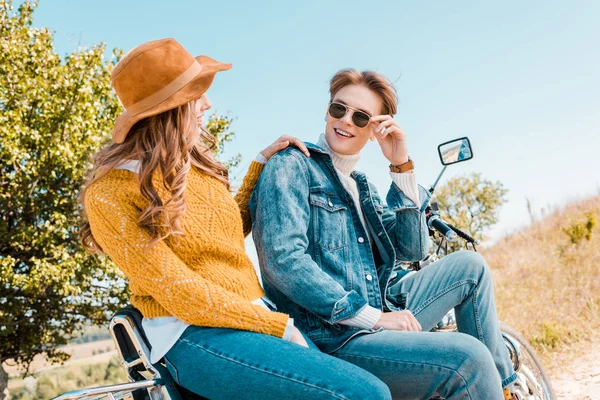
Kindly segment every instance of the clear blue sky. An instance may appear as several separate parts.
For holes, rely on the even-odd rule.
[[[529,221],[525,198],[531,199],[535,210],[579,197],[600,193],[600,48],[600,2],[594,0],[474,2],[356,1],[132,1],[86,1],[42,0],[35,16],[35,25],[54,29],[57,49],[62,55],[75,50],[78,44],[88,45],[103,41],[111,48],[118,47],[126,51],[143,42],[166,37],[176,37],[192,54],[204,54],[233,64],[235,68],[219,75],[209,93],[215,110],[237,117],[233,127],[237,136],[228,153],[242,153],[245,166],[264,147],[285,132],[313,142],[323,130],[329,78],[340,68],[376,69],[396,82],[400,101],[397,119],[408,135],[410,155],[415,159],[419,183],[430,186],[440,169],[436,148],[439,142],[462,136],[471,137],[475,159],[448,169],[446,177],[478,171],[486,178],[502,181],[510,191],[498,226],[490,233],[497,238]],[[368,144],[358,165],[384,193],[389,185],[386,162],[375,143]]]

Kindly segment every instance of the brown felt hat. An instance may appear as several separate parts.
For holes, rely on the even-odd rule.
[[[122,143],[133,125],[144,118],[158,114],[185,104],[202,96],[211,85],[217,72],[230,69],[232,65],[219,62],[207,56],[199,56],[195,58],[188,52],[174,39],[168,38],[145,43],[136,47],[125,55],[112,72],[112,84],[125,110],[116,120],[112,134],[112,138],[115,143]]]

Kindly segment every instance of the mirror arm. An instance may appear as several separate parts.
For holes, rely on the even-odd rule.
[[[447,167],[448,166],[444,166],[442,170],[433,184],[429,190],[430,194],[433,194],[434,190],[441,178],[445,171]]]

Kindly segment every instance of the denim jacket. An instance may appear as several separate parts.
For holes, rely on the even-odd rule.
[[[357,183],[362,210],[372,241],[371,245],[351,195],[345,190],[335,170],[330,156],[322,148],[310,143],[306,143],[311,155],[309,159],[297,149],[291,147],[277,153],[269,160],[252,194],[249,205],[253,223],[253,238],[257,249],[265,292],[281,311],[289,314],[298,326],[324,351],[330,353],[340,348],[354,335],[375,332],[343,325],[336,322],[355,316],[366,304],[382,310],[399,309],[384,297],[395,264],[400,261],[417,261],[425,257],[428,249],[428,233],[424,211],[429,199],[429,191],[419,186],[422,205],[419,209],[393,182],[387,194],[387,207],[382,201],[373,185],[368,182],[364,174],[354,170],[351,176]]]

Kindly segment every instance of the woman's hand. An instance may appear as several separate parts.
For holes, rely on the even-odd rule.
[[[295,137],[287,135],[283,135],[272,144],[260,152],[264,157],[268,160],[277,152],[286,148],[291,144],[299,149],[308,157],[310,157],[310,153],[304,143],[299,139]]]
[[[291,334],[290,342],[295,343],[307,348],[309,347],[308,344],[300,331],[294,326],[293,329],[292,336]]]
[[[406,163],[408,160],[408,152],[405,133],[403,131],[397,124],[391,115],[380,115],[371,118],[370,123],[373,124],[374,135],[380,146],[385,157],[389,160],[392,165],[400,165]]]
[[[397,311],[382,313],[381,317],[374,327],[374,329],[378,329],[382,327],[387,330],[410,331],[421,331],[422,329],[420,324],[409,310],[405,310],[401,311]]]

